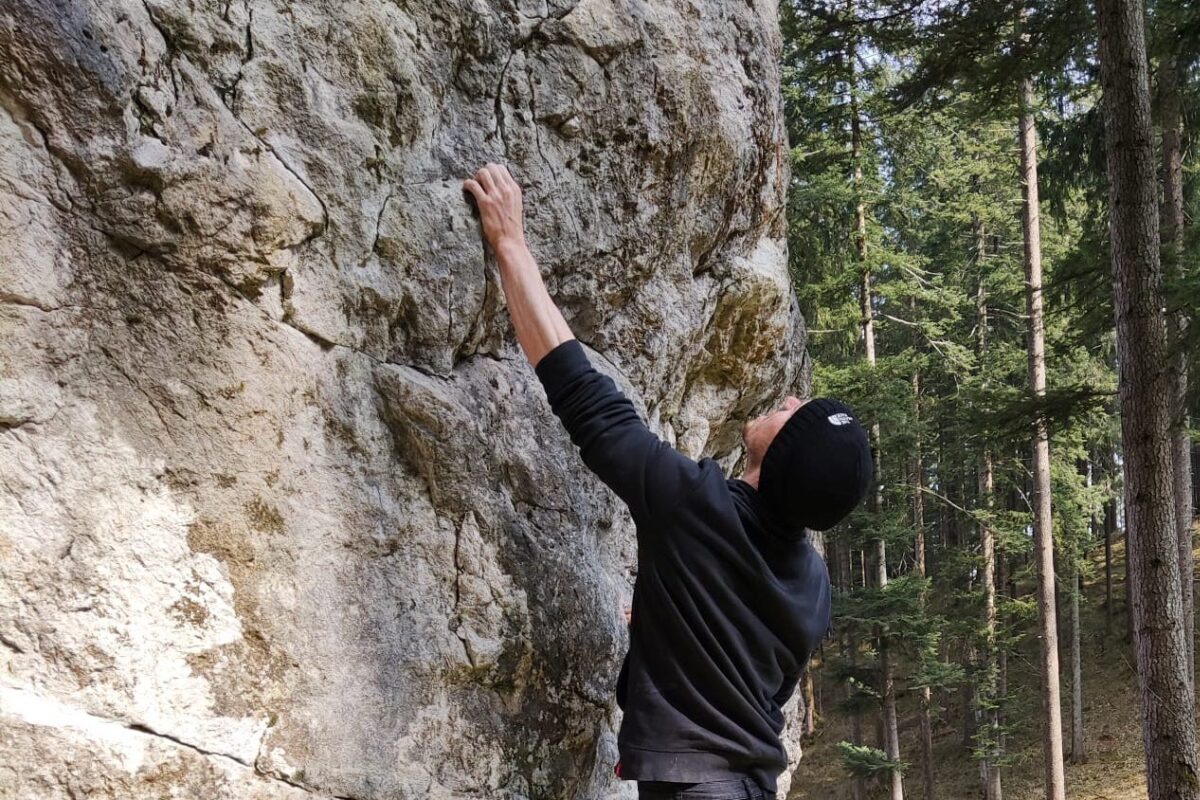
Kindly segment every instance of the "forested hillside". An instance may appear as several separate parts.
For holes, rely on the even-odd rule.
[[[815,711],[792,797],[1110,798],[1197,797],[1194,703],[1193,517],[1197,330],[1190,318],[1196,305],[1200,166],[1194,143],[1200,116],[1200,9],[1189,3],[1051,2],[784,2],[784,93],[792,163],[789,215],[790,265],[810,330],[815,392],[845,397],[872,423],[877,485],[858,514],[823,537],[836,594],[834,627],[806,685]]]

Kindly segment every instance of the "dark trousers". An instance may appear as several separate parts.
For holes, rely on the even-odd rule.
[[[748,777],[698,783],[687,783],[644,781],[638,781],[638,800],[774,800],[776,793],[764,791],[758,783]]]

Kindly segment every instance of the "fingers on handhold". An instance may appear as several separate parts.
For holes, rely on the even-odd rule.
[[[520,197],[520,187],[512,176],[506,165],[490,162],[478,170],[474,177],[474,181],[484,195],[513,196]]]
[[[476,173],[475,178],[488,193],[494,191],[495,185],[494,177],[488,167],[489,166],[485,166]]]
[[[502,194],[506,184],[502,171],[499,165],[494,163],[489,162],[485,168],[494,188],[497,192]]]
[[[493,178],[497,188],[507,194],[512,192],[518,188],[515,181],[506,165],[497,163],[489,163],[486,167]]]

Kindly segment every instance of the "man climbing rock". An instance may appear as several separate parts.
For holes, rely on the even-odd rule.
[[[618,739],[617,777],[638,781],[639,798],[684,800],[736,800],[774,797],[777,777],[786,765],[781,707],[789,699],[810,656],[830,625],[830,587],[825,562],[809,543],[805,529],[825,530],[840,521],[864,498],[871,476],[871,456],[866,433],[850,409],[836,400],[786,398],[780,408],[745,423],[746,468],[742,477],[727,479],[715,460],[687,458],[651,432],[610,378],[595,370],[547,291],[525,241],[520,188],[504,166],[489,163],[463,184],[477,204],[486,240],[496,256],[517,338],[584,463],[627,504],[637,531],[638,567],[630,625],[630,645],[616,686],[617,700],[624,713]]]

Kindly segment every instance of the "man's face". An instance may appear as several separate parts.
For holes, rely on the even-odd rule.
[[[807,402],[789,395],[784,400],[780,408],[748,421],[743,427],[742,436],[746,447],[747,459],[750,464],[760,464],[770,443],[792,414]]]

